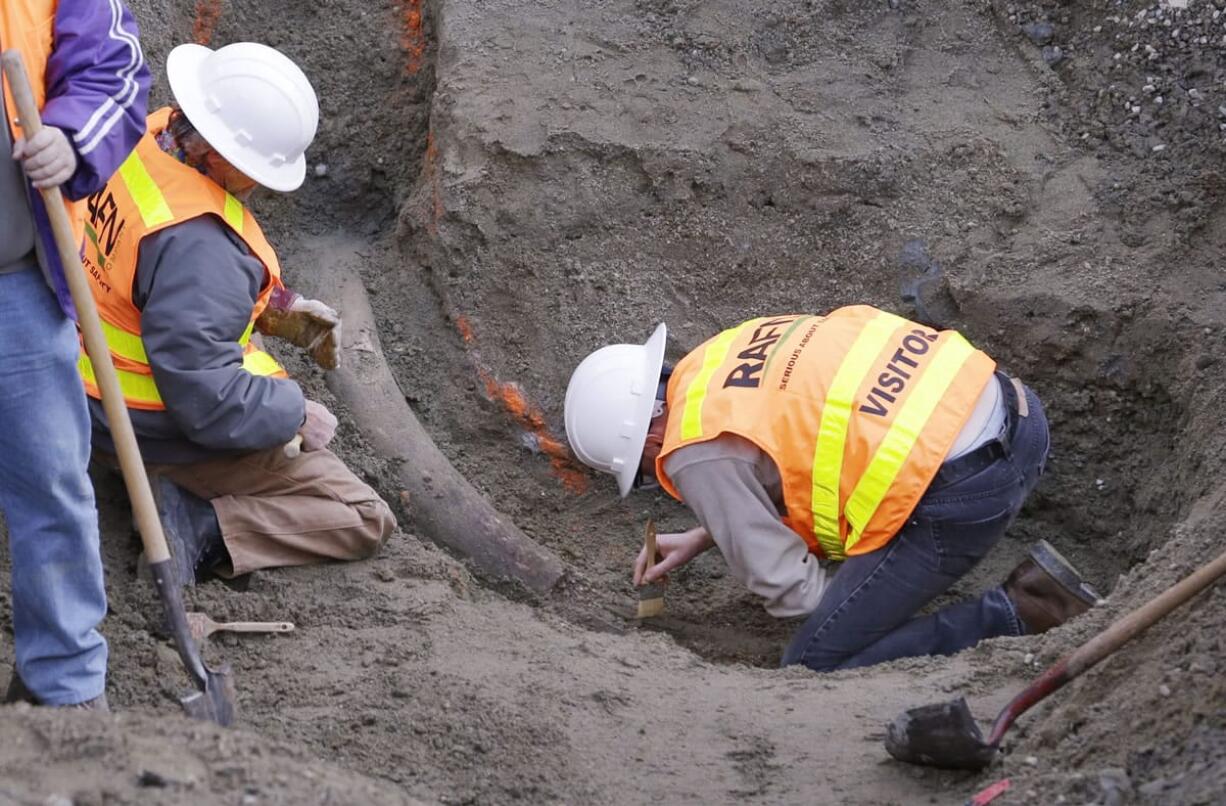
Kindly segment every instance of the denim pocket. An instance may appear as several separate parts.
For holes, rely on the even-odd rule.
[[[987,517],[975,520],[966,520],[955,518],[934,518],[931,524],[931,537],[940,558],[941,572],[956,577],[963,575],[978,563],[1003,536],[1020,509],[1020,505],[1005,504],[1004,508]]]

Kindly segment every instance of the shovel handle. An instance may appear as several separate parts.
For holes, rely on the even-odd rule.
[[[60,188],[55,186],[40,189],[79,322],[86,349],[92,363],[123,475],[131,500],[147,559],[151,565],[166,560],[170,557],[125,402],[102,329],[93,296],[80,260],[79,251]],[[0,58],[19,117],[20,124],[27,141],[35,136],[43,127],[24,65],[18,50],[7,50]]]
[[[1010,702],[997,717],[987,743],[995,747],[1016,718],[1050,694],[1082,674],[1197,594],[1206,589],[1226,573],[1226,550],[1217,557],[1146,603],[1116,621],[1103,631],[1054,664]]]
[[[57,250],[78,318],[78,325],[91,361],[144,550],[180,656],[202,694],[208,694],[209,673],[189,632],[180,591],[171,581],[169,570],[170,555],[125,402],[103,332],[93,295],[81,261],[79,249],[59,186],[39,189],[51,226]],[[19,124],[28,141],[44,128],[20,51],[8,50],[0,54],[0,63],[17,110]],[[227,725],[233,717],[232,707],[225,715],[213,715],[220,722]]]

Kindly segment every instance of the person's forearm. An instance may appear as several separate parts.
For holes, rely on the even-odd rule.
[[[691,529],[686,532],[687,537],[692,537],[701,539],[701,546],[698,553],[706,552],[717,545],[705,527],[700,525]]]
[[[144,132],[150,75],[140,50],[136,21],[123,3],[64,2],[58,3],[54,29],[55,41],[74,44],[56,47],[48,59],[45,79],[49,94],[42,112],[43,124],[61,129],[69,137],[78,159],[76,170],[63,188],[69,199],[81,199],[100,188],[124,160]]]
[[[766,599],[765,608],[775,618],[788,618],[805,616],[815,610],[826,589],[826,570],[820,565],[815,557],[810,557],[806,565],[806,570],[802,577],[792,579],[788,587],[773,586],[769,589],[758,590]]]
[[[732,576],[762,598],[767,611],[778,617],[801,615],[814,609],[824,587],[824,573],[802,539],[783,523],[748,463],[729,460],[699,462],[687,466],[673,477],[688,504],[704,526],[686,535],[703,539],[703,551],[713,545],[718,546]]]

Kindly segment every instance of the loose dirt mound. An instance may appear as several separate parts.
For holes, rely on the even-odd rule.
[[[1180,13],[1141,3],[850,2],[693,0],[355,2],[135,3],[151,62],[190,36],[267,41],[300,60],[320,92],[324,118],[307,186],[294,196],[257,203],[293,284],[309,288],[313,267],[341,260],[364,272],[390,361],[409,402],[451,460],[527,532],[568,559],[569,580],[546,601],[482,582],[412,529],[411,511],[384,555],[368,563],[257,574],[242,591],[209,582],[190,598],[218,618],[294,619],[300,630],[279,639],[225,640],[210,651],[235,665],[246,735],[166,720],[184,678],[157,630],[154,600],[134,578],[135,557],[117,480],[99,477],[111,598],[112,702],[131,714],[113,721],[0,709],[0,738],[41,734],[45,768],[0,741],[0,775],[18,803],[54,794],[90,799],[233,802],[251,784],[272,801],[303,802],[298,771],[308,764],[347,802],[377,802],[397,791],[431,801],[950,803],[1008,774],[1011,802],[1212,803],[1226,787],[1226,691],[1222,689],[1224,593],[1209,594],[1021,722],[1002,766],[977,776],[910,769],[886,760],[880,727],[902,708],[965,693],[985,719],[1046,663],[1223,548],[1226,385],[1216,370],[1226,344],[1225,223],[1221,197],[1224,13],[1207,1]],[[750,315],[868,302],[902,311],[900,286],[918,276],[899,257],[916,240],[943,268],[942,280],[922,288],[924,308],[983,347],[1040,391],[1053,425],[1054,455],[1047,478],[1011,536],[951,597],[997,582],[1034,537],[1048,537],[1111,596],[1108,606],[1040,639],[995,640],[959,656],[825,676],[770,668],[791,625],[775,623],[706,556],[675,577],[666,621],[642,630],[624,616],[633,605],[627,570],[648,511],[672,529],[690,525],[684,511],[659,497],[616,501],[612,485],[578,470],[559,445],[561,395],[571,368],[603,342],[642,339],[656,321],[669,321],[673,356]],[[399,493],[353,423],[343,418],[340,451],[392,501]],[[143,732],[154,731],[175,773],[156,791],[139,783]],[[319,398],[331,402],[316,370],[289,362]]]
[[[65,714],[22,706],[7,708],[0,723],[0,803],[9,804],[191,804],[205,801],[250,804],[353,803],[406,806],[416,803],[391,783],[374,781],[320,761],[305,750],[252,735],[188,721],[186,717],[123,714],[110,718],[92,714]]]

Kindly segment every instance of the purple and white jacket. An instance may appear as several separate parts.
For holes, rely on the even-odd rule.
[[[45,66],[46,103],[41,111],[42,123],[60,128],[68,136],[78,155],[78,168],[62,189],[67,198],[78,201],[101,189],[144,134],[150,76],[138,39],[138,25],[122,0],[59,0],[55,10],[53,48]],[[27,185],[40,246],[39,252],[64,313],[75,319],[75,313],[45,206],[37,190]]]

